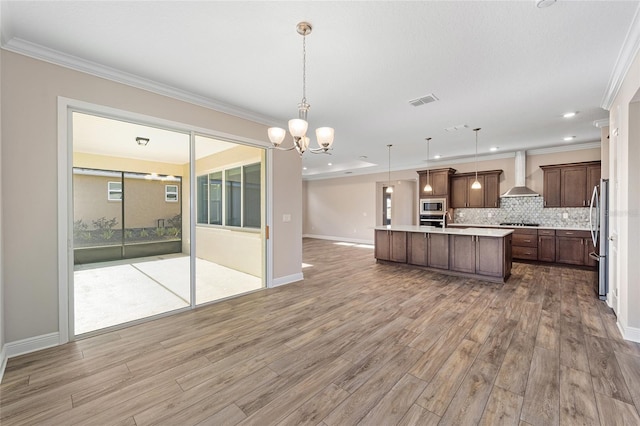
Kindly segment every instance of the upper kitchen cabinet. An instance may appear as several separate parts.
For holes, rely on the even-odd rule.
[[[475,180],[476,176],[476,172],[456,174],[451,177],[451,207],[454,208],[491,208],[499,207],[499,181],[502,170],[492,170],[490,171],[479,171],[477,174],[478,180],[481,185],[481,189],[472,189],[471,186]]]
[[[544,207],[585,207],[589,206],[591,194],[594,186],[599,183],[601,166],[600,160],[591,162],[539,166],[543,169],[544,175]]]
[[[419,198],[440,197],[448,197],[450,190],[450,176],[457,170],[450,168],[444,168],[438,169],[429,170],[429,183],[433,189],[430,193],[423,190],[427,182],[427,170],[416,171],[419,175]]]

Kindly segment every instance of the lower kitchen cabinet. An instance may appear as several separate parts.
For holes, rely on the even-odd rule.
[[[377,259],[405,263],[407,262],[407,233],[402,231],[380,230],[375,230],[375,256]]]
[[[513,257],[517,259],[532,260],[538,260],[538,250],[537,229],[525,229],[519,228],[514,230],[513,237]]]
[[[408,244],[407,263],[415,265],[443,269],[449,269],[449,244],[448,235],[444,234],[418,233],[408,233]]]
[[[476,247],[475,236],[459,235],[450,235],[449,243],[450,247],[450,269],[458,272],[475,273],[476,269]]]
[[[576,231],[556,230],[556,262],[559,263],[577,265],[583,265],[588,264],[584,261],[588,258],[588,254],[590,251],[590,232],[586,231]]]
[[[538,260],[546,262],[556,262],[556,243],[555,230],[538,230]]]

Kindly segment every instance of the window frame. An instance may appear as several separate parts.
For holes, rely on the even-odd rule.
[[[123,194],[123,182],[121,181],[107,181],[107,201],[122,202]],[[115,184],[119,185],[119,189],[112,189],[111,184]],[[117,194],[120,198],[112,198],[113,194]]]
[[[262,171],[264,167],[263,161],[254,161],[243,163],[231,164],[221,168],[212,169],[196,174],[196,182],[203,178],[206,182],[206,190],[207,194],[204,200],[200,198],[200,192],[196,190],[196,210],[203,208],[202,203],[206,203],[206,222],[200,222],[196,216],[196,226],[222,228],[240,231],[255,232],[260,232],[263,225],[261,217],[259,226],[246,226],[245,221],[245,168],[248,167],[258,165],[260,172],[260,182],[261,192],[264,182]],[[240,225],[231,225],[227,224],[228,219],[227,192],[227,172],[235,169],[239,169],[240,183]],[[220,179],[221,199],[220,204],[221,212],[221,223],[217,224],[211,223],[210,195],[211,175],[216,173],[220,173]],[[261,209],[263,201],[261,197],[259,208]]]
[[[179,186],[176,184],[166,184],[165,187],[165,202],[176,203],[179,201]],[[169,191],[169,187],[174,187],[176,191]],[[170,195],[175,195],[175,199],[169,199]]]

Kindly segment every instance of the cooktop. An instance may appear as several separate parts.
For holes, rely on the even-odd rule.
[[[532,227],[536,227],[540,224],[521,222],[506,222],[504,223],[500,223],[501,226],[520,226],[525,227],[527,226]]]

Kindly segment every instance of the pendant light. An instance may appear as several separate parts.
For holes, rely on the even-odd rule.
[[[475,132],[475,180],[471,186],[472,189],[481,189],[482,187],[479,181],[478,180],[478,168],[477,164],[478,144],[478,131],[482,129],[480,128],[476,128],[472,130]]]
[[[426,138],[427,146],[427,158],[426,163],[427,171],[426,180],[426,184],[423,189],[423,192],[432,192],[433,190],[429,180],[429,164],[428,166],[429,158],[429,143],[432,138],[428,137],[430,138]]]
[[[391,150],[392,144],[388,144],[387,146],[389,151],[388,158],[389,158],[388,163],[388,185],[386,191],[386,193],[390,194],[393,193],[393,188],[391,185],[391,178],[390,180],[391,172]]]

